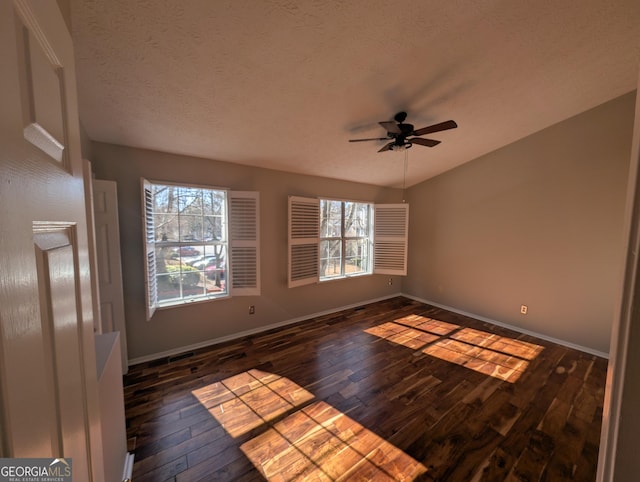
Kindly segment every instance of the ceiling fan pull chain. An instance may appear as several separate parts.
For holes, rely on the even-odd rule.
[[[403,180],[402,199],[402,203],[406,203],[405,195],[406,183],[406,178],[408,167],[408,150],[404,148],[404,155],[403,176]]]

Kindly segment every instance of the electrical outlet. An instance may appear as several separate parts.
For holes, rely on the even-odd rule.
[[[527,305],[521,305],[520,312],[525,315],[528,313],[528,309]]]
[[[256,306],[252,305],[249,308],[249,314],[251,315],[255,314],[255,307]]]
[[[393,285],[393,278],[389,278],[388,281],[388,285],[391,286]]]

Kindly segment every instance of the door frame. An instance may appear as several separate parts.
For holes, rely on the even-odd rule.
[[[640,78],[639,75],[636,93],[636,106],[632,140],[624,223],[624,233],[625,245],[623,250],[624,262],[613,319],[605,393],[597,475],[597,482],[608,482],[625,476],[620,474],[621,467],[616,467],[619,446],[630,443],[621,438],[622,416],[630,407],[637,406],[640,402],[640,393],[629,384],[633,370],[640,366],[637,355],[640,342],[638,331],[640,327],[640,293],[636,291],[639,284],[640,224]],[[640,426],[633,426],[631,430],[640,431]],[[638,461],[635,468],[636,475],[640,465]]]

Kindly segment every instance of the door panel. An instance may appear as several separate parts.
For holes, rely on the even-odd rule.
[[[0,455],[4,457],[69,457],[73,459],[74,481],[101,481],[103,470],[93,324],[93,314],[79,128],[75,92],[75,77],[71,39],[56,2],[17,0],[0,2],[0,106],[0,277],[0,424],[1,430]]]
[[[98,180],[93,180],[93,193],[94,215],[100,298],[100,310],[103,333],[118,331],[120,335],[122,369],[125,374],[128,370],[128,363],[123,289],[117,196],[117,185],[114,181]]]
[[[80,480],[89,480],[87,461],[89,457],[85,440],[84,397],[77,387],[83,387],[82,360],[80,354],[79,332],[78,279],[75,260],[77,256],[76,246],[71,242],[74,238],[73,227],[63,228],[57,227],[50,232],[35,233],[36,252],[43,337],[46,346],[44,350],[50,396],[49,401],[49,412],[52,419],[52,454],[74,454],[73,475]]]
[[[51,158],[63,165],[65,169],[69,169],[69,155],[65,147],[68,137],[67,125],[65,121],[65,111],[66,87],[64,81],[65,69],[51,44],[46,37],[39,24],[33,18],[29,18],[30,8],[26,5],[21,5],[15,18],[16,34],[17,71],[20,77],[20,96],[22,107],[23,130],[24,138]]]

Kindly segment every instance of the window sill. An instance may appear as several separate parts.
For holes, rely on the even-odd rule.
[[[358,273],[329,277],[321,278],[319,279],[319,283],[323,283],[333,281],[349,279],[353,278],[357,278],[365,276],[369,276],[373,274],[374,273],[368,272],[361,272],[363,273]]]
[[[185,306],[189,305],[205,303],[206,302],[229,298],[232,296],[227,293],[225,294],[220,294],[207,296],[199,298],[189,299],[186,300],[168,301],[158,304],[157,309],[162,310]]]

